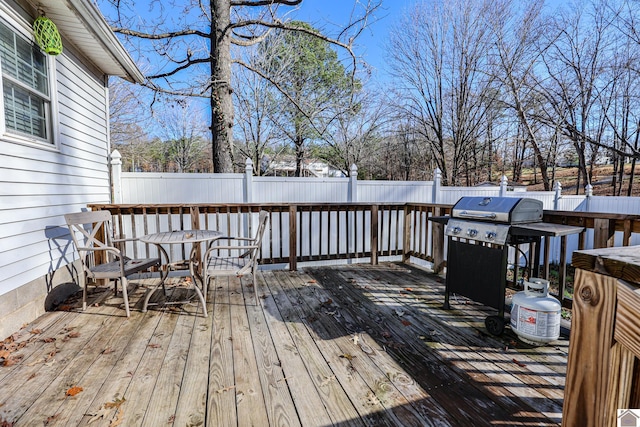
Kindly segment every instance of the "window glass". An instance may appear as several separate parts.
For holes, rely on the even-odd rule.
[[[48,123],[48,117],[50,106],[46,56],[40,50],[37,46],[21,37],[5,24],[0,21],[0,67],[2,71],[2,85],[6,131],[29,135],[45,140],[49,138]]]

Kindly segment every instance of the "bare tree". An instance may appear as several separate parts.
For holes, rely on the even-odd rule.
[[[309,29],[292,26],[286,20],[286,11],[301,4],[303,0],[212,0],[205,2],[198,0],[187,0],[182,2],[151,0],[145,2],[130,0],[101,0],[102,5],[112,5],[113,30],[125,36],[130,51],[137,51],[140,61],[145,61],[155,68],[146,77],[146,86],[159,93],[188,97],[203,97],[208,99],[211,113],[210,126],[212,137],[213,168],[215,172],[229,172],[233,171],[232,144],[234,118],[232,96],[232,63],[236,62],[251,69],[251,66],[231,57],[231,45],[246,46],[261,42],[273,28],[304,33],[324,40],[344,50],[352,59],[352,73],[357,63],[352,43],[366,26],[371,12],[380,5],[371,0],[354,2],[354,11],[351,21],[336,33],[335,37],[330,37]]]
[[[547,191],[552,189],[547,170],[547,161],[539,134],[536,130],[535,117],[540,114],[535,111],[540,108],[541,99],[537,95],[538,88],[534,83],[541,79],[536,76],[536,66],[540,64],[540,56],[550,45],[541,43],[541,37],[546,30],[547,24],[542,18],[542,10],[545,0],[535,0],[521,8],[520,3],[516,4],[511,0],[495,1],[496,14],[492,15],[494,19],[490,26],[495,38],[495,50],[499,72],[497,76],[500,80],[505,91],[504,105],[509,107],[515,113],[526,136],[522,141],[523,155],[527,143],[532,147],[536,160],[535,164],[539,166],[544,187]],[[514,168],[514,179],[516,179],[516,170],[520,172],[515,163]]]
[[[324,157],[328,161],[342,170],[345,175],[349,175],[351,166],[355,164],[360,167],[364,164],[371,163],[371,159],[377,157],[384,126],[388,120],[386,118],[389,113],[388,108],[378,95],[365,91],[359,93],[353,101],[357,108],[351,109],[346,113],[338,115],[326,133],[324,139],[329,148]]]
[[[603,129],[603,107],[600,103],[599,93],[611,83],[607,71],[611,57],[613,23],[617,15],[604,2],[596,3],[585,2],[559,16],[555,23],[555,29],[546,33],[554,40],[542,56],[547,73],[548,80],[540,85],[542,92],[553,109],[547,119],[551,122],[557,122],[560,118],[560,128],[565,136],[571,140],[577,155],[579,170],[576,192],[578,192],[582,181],[584,186],[592,181],[587,169],[589,153],[602,143]]]
[[[177,172],[186,172],[192,170],[198,162],[205,151],[207,142],[204,137],[206,128],[203,124],[204,122],[200,113],[187,99],[182,101],[172,104],[170,108],[164,109],[164,114],[158,118],[159,127],[162,129],[164,158],[174,164]]]
[[[398,108],[416,124],[424,139],[430,146],[431,153],[442,173],[444,182],[454,184],[459,182],[466,160],[478,142],[487,113],[495,101],[494,73],[490,71],[491,65],[488,61],[491,37],[486,25],[493,1],[470,2],[459,0],[430,0],[417,3],[393,30],[390,45],[391,68],[396,79]]]

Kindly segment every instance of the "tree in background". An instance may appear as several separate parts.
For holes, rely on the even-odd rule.
[[[311,35],[319,32],[307,23],[295,21],[290,26],[304,31],[285,31],[277,30],[268,36],[263,45],[263,56],[269,60],[264,63],[269,69],[259,71],[266,76],[269,70],[275,69],[284,71],[269,79],[279,90],[277,115],[273,116],[273,121],[286,140],[290,141],[295,149],[296,161],[296,169],[295,176],[301,176],[306,146],[311,141],[322,139],[331,125],[342,115],[351,113],[357,106],[353,103],[354,95],[360,88],[360,84],[338,59],[338,55],[327,41]]]
[[[493,1],[468,2],[463,0],[431,0],[415,4],[391,33],[389,54],[392,60],[390,67],[395,79],[397,107],[414,124],[429,147],[430,154],[442,172],[443,182],[450,184],[458,184],[463,174],[466,162],[479,140],[482,127],[495,100],[495,75],[487,55],[492,38],[486,25]]]
[[[180,97],[200,97],[209,99],[210,113],[210,129],[212,137],[212,159],[214,172],[233,172],[232,148],[234,116],[232,97],[232,66],[231,45],[248,46],[262,42],[272,29],[291,31],[320,39],[344,50],[352,59],[351,71],[355,72],[357,62],[353,47],[354,41],[367,24],[368,16],[380,5],[370,0],[365,2],[355,1],[353,19],[332,38],[307,28],[291,25],[282,18],[288,9],[301,4],[303,0],[211,0],[207,2],[196,0],[187,0],[180,2],[149,0],[145,2],[130,0],[100,0],[103,10],[110,6],[107,16],[113,17],[112,26],[114,31],[124,36],[129,51],[137,54],[139,62],[145,62],[152,70],[146,76],[146,85],[158,94],[163,93]]]

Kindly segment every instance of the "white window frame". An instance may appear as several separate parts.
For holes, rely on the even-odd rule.
[[[47,139],[43,139],[38,137],[22,133],[15,132],[11,129],[8,129],[5,122],[3,76],[0,61],[0,139],[4,141],[38,147],[39,148],[59,151],[57,98],[56,75],[56,60],[54,56],[43,53],[46,59],[47,73],[47,81],[49,93],[45,107],[45,115],[47,119]],[[33,31],[30,24],[16,16],[15,11],[0,3],[0,12],[4,12],[0,20],[18,36],[30,43],[36,43],[33,35]]]

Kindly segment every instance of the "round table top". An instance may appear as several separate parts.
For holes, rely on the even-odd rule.
[[[154,233],[140,237],[139,240],[146,243],[159,244],[175,244],[201,242],[211,240],[221,237],[223,233],[219,231],[207,230],[178,230],[173,231]]]

